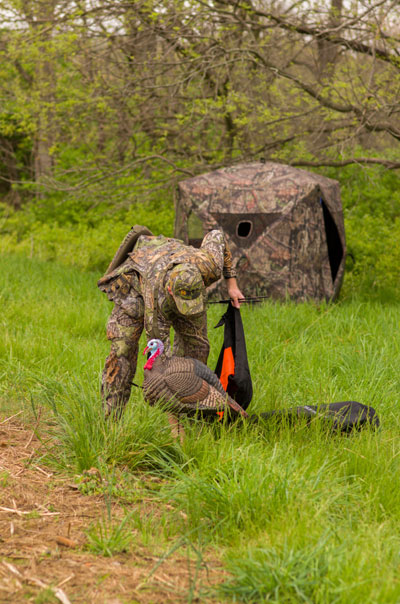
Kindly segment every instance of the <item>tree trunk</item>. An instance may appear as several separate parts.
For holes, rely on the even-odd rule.
[[[321,36],[317,41],[318,51],[318,80],[324,79],[331,80],[334,74],[335,66],[338,54],[338,46]],[[331,30],[340,24],[343,2],[343,0],[331,0],[331,5],[329,18],[326,27],[327,30]]]
[[[53,160],[50,151],[54,142],[54,112],[53,107],[55,100],[55,67],[49,54],[48,44],[51,40],[53,33],[52,28],[55,22],[55,10],[57,0],[44,0],[40,2],[26,5],[26,17],[31,28],[39,39],[39,54],[41,58],[37,61],[34,85],[37,91],[38,101],[38,107],[36,121],[36,130],[33,165],[35,180],[38,185],[37,196],[41,197],[40,185],[52,174]]]
[[[5,185],[4,189],[6,193],[3,199],[15,209],[19,209],[21,206],[21,197],[18,190],[13,189],[13,183],[18,182],[18,170],[14,147],[11,141],[7,138],[0,135],[0,160],[4,166],[6,182],[0,184]]]

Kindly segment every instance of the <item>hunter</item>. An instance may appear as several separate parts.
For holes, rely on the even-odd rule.
[[[107,337],[111,342],[111,351],[106,361],[102,376],[102,397],[105,416],[120,417],[130,396],[132,382],[136,370],[139,340],[144,327],[148,339],[156,337],[163,340],[167,354],[171,354],[170,327],[174,329],[173,355],[197,358],[206,364],[209,353],[209,343],[207,335],[206,288],[223,276],[226,281],[228,293],[234,307],[240,308],[239,299],[244,298],[237,284],[235,271],[232,265],[232,256],[223,232],[216,228],[205,235],[200,248],[186,245],[180,240],[163,236],[154,236],[144,227],[134,226],[131,232],[135,233],[134,246],[119,266],[115,267],[117,254],[103,278],[99,279],[98,286],[115,304],[107,325]]]

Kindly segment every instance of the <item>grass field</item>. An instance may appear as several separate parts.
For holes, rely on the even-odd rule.
[[[399,431],[400,365],[399,306],[351,300],[329,305],[277,303],[241,307],[255,394],[249,412],[354,399],[375,407],[383,424],[378,432],[368,430],[348,436],[333,435],[317,421],[310,426],[205,426],[188,422],[183,446],[172,440],[164,412],[146,407],[139,389],[134,389],[123,419],[117,424],[103,422],[99,397],[99,378],[108,349],[104,328],[111,306],[96,287],[97,275],[14,256],[2,256],[0,263],[1,337],[0,344],[0,420],[21,411],[18,421],[40,425],[40,437],[46,446],[39,462],[75,481],[83,494],[100,494],[104,499],[104,514],[86,530],[86,549],[99,557],[132,551],[141,544],[158,556],[153,572],[181,547],[200,565],[210,557],[221,561],[225,570],[218,584],[204,591],[195,572],[183,601],[217,602],[399,603],[400,599],[400,448]],[[214,367],[222,339],[222,330],[212,330],[223,310],[217,305],[210,307],[209,320],[211,346],[210,367]],[[147,508],[149,499],[158,506],[159,513],[132,514],[133,506]],[[123,503],[125,514],[115,520],[111,507],[115,500]],[[87,470],[97,467],[100,478],[87,479]],[[141,384],[143,361],[140,357],[136,380]],[[127,596],[120,602],[140,602]]]

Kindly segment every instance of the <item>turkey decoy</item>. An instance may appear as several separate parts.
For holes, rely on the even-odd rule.
[[[185,414],[194,415],[199,412],[201,416],[216,416],[220,421],[223,417],[225,412],[231,417],[248,417],[247,413],[224,390],[217,376],[203,363],[195,359],[173,356],[169,358],[164,355],[164,346],[161,340],[151,338],[142,354],[151,353],[144,367],[144,373],[143,390],[146,401],[152,405],[165,402],[168,410],[175,415]]]

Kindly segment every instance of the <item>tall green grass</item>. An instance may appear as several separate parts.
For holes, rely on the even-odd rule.
[[[382,603],[400,602],[400,462],[399,397],[400,393],[399,306],[353,300],[332,305],[267,303],[259,307],[241,307],[255,394],[249,412],[354,399],[375,406],[383,425],[378,432],[368,430],[348,436],[333,435],[319,422],[294,426],[237,424],[211,426],[187,420],[184,444],[173,441],[163,411],[145,405],[140,389],[134,388],[126,411],[120,423],[103,421],[99,392],[100,375],[108,349],[104,329],[111,306],[96,288],[97,275],[10,255],[0,259],[1,334],[0,349],[0,405],[4,415],[20,412],[31,423],[41,413],[46,454],[50,462],[71,473],[80,473],[93,466],[108,476],[124,472],[124,489],[136,488],[135,502],[143,495],[159,503],[164,515],[151,517],[143,504],[143,517],[134,519],[134,530],[142,532],[144,541],[171,553],[180,543],[198,552],[211,549],[224,560],[230,576],[219,586],[219,601],[251,602]],[[223,309],[210,305],[209,320],[211,347],[209,366],[214,367],[222,340],[222,330],[213,330]],[[141,383],[144,360],[140,357],[136,381]]]

